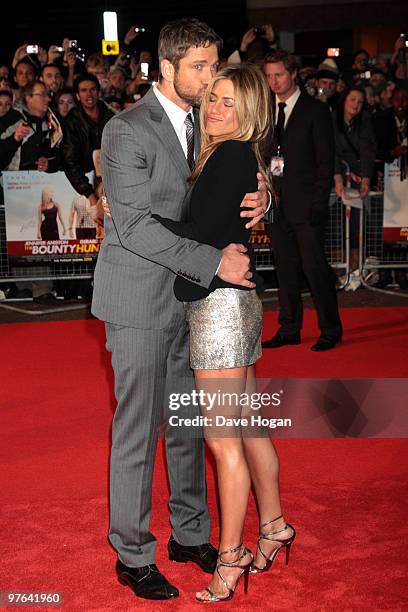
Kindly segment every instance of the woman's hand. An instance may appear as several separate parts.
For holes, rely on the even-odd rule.
[[[253,193],[247,193],[240,206],[252,209],[248,211],[241,211],[241,217],[249,217],[251,220],[245,225],[246,229],[249,229],[253,227],[263,219],[268,208],[270,200],[270,193],[267,191],[265,179],[261,173],[257,173],[258,185],[258,191]]]
[[[39,157],[36,163],[38,171],[45,172],[48,170],[48,160],[44,157]]]
[[[335,175],[334,179],[335,183],[335,190],[337,197],[341,199],[344,197],[345,191],[344,185],[343,182],[343,177],[340,175]]]
[[[370,179],[367,177],[363,177],[362,180],[360,190],[360,194],[361,198],[365,198],[368,196],[370,189]]]

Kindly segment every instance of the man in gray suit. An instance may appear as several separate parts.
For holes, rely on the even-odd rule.
[[[105,128],[102,141],[101,170],[112,217],[106,221],[106,232],[95,272],[92,313],[106,323],[107,349],[112,352],[117,406],[113,422],[110,476],[110,542],[118,553],[117,572],[120,583],[130,586],[137,596],[152,599],[169,599],[178,596],[178,590],[166,580],[155,565],[156,540],[149,530],[153,470],[160,423],[167,418],[166,391],[177,384],[177,392],[192,392],[193,383],[188,357],[188,337],[183,308],[174,296],[173,285],[176,273],[207,288],[215,274],[232,283],[253,287],[248,258],[242,245],[230,245],[222,251],[174,235],[152,217],[154,213],[177,220],[182,217],[193,155],[191,135],[194,128],[194,148],[197,156],[199,143],[198,118],[191,117],[192,107],[198,105],[207,85],[216,72],[221,40],[211,28],[197,20],[189,19],[168,24],[161,30],[159,42],[161,79],[136,106],[114,117]],[[218,552],[209,543],[209,516],[206,502],[204,449],[202,437],[185,435],[175,427],[166,427],[165,443],[171,493],[169,501],[172,531],[168,546],[170,559],[181,562],[193,561],[210,574],[214,569]],[[253,208],[241,214],[252,217],[251,226],[261,219],[266,207],[266,194],[246,196],[245,205]],[[183,417],[191,418],[199,414],[198,406],[183,408]]]

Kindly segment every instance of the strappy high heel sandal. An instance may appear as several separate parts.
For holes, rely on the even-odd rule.
[[[252,563],[250,570],[251,573],[261,573],[270,569],[279,552],[283,549],[285,549],[286,555],[286,566],[288,563],[291,546],[296,536],[296,532],[293,526],[289,524],[285,524],[283,528],[272,532],[263,532],[262,530],[267,526],[281,518],[282,518],[282,514],[274,519],[261,525],[257,548],[265,560],[265,564],[263,567],[259,567]],[[261,546],[262,539],[273,542],[279,542],[280,545],[273,550],[269,556],[265,554]],[[292,534],[289,538],[283,539],[272,537],[284,531],[288,528],[292,530]]]
[[[207,586],[204,590],[211,596],[207,599],[196,597],[196,601],[204,603],[231,601],[237,585],[242,575],[244,575],[244,592],[246,595],[248,588],[248,580],[250,569],[254,559],[252,552],[250,551],[241,543],[239,546],[219,552],[216,570],[220,579],[228,591],[228,595],[222,596],[210,590]],[[219,567],[240,568],[242,569],[233,586],[230,586],[225,578],[220,571]],[[228,553],[233,553],[242,550],[237,560],[233,562],[226,562],[222,560],[222,556]],[[250,555],[251,559],[249,562],[242,565],[240,563],[246,555]]]

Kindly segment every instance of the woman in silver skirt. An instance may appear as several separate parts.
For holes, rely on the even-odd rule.
[[[285,549],[287,557],[295,535],[295,529],[284,521],[281,510],[278,481],[279,461],[270,438],[253,431],[244,432],[243,418],[250,418],[252,411],[248,404],[244,410],[238,399],[256,392],[254,364],[261,355],[262,305],[256,290],[228,284],[216,276],[208,290],[178,275],[175,284],[175,296],[184,303],[190,330],[190,363],[193,368],[205,418],[204,429],[206,440],[216,459],[221,512],[221,536],[217,566],[209,586],[195,595],[199,602],[216,602],[231,599],[242,574],[246,585],[249,573],[259,573],[269,569],[280,550]],[[184,223],[159,218],[162,223],[176,234],[222,249],[231,243],[243,245],[242,251],[247,252],[250,233],[240,215],[240,205],[245,193],[258,190],[256,174],[258,170],[267,178],[259,148],[271,125],[271,103],[268,84],[263,74],[256,66],[241,64],[226,67],[217,74],[209,85],[201,106],[200,123],[202,137],[200,157],[191,179],[193,185],[189,207],[188,221]],[[243,531],[251,481],[256,493],[260,516],[260,534],[255,556],[243,545]],[[255,283],[257,278],[252,264]]]

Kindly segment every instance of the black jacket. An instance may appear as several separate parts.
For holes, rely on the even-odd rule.
[[[327,215],[329,198],[333,181],[334,169],[334,133],[330,110],[326,104],[309,96],[306,92],[301,92],[288,120],[284,132],[282,146],[282,152],[284,159],[284,170],[282,178],[272,177],[272,181],[280,197],[279,205],[285,217],[289,222],[300,223],[310,221],[312,217]],[[276,141],[272,147],[272,155],[276,155],[277,149]]]
[[[103,102],[98,102],[99,112],[99,120],[97,124],[89,118],[83,110],[81,106],[71,109],[63,125],[64,137],[62,146],[63,164],[65,173],[75,190],[80,194],[88,197],[95,191],[85,174],[95,169],[92,156],[93,151],[101,148],[101,142],[102,132],[106,124],[115,114]]]
[[[0,133],[0,160],[1,170],[37,170],[37,160],[42,156],[48,158],[48,168],[47,172],[56,172],[61,168],[60,146],[51,147],[51,142],[50,138],[51,130],[48,124],[47,116],[41,118],[31,115],[25,107],[20,111],[12,108],[2,119]],[[14,138],[14,134],[16,129],[23,121],[30,126],[32,130],[28,137],[18,142]]]
[[[338,127],[336,112],[333,117],[334,121],[336,153],[335,154],[335,173],[345,175],[345,166],[343,160],[348,164],[352,172],[361,177],[371,178],[374,171],[374,165],[376,157],[376,141],[372,121],[369,115],[364,113],[359,121],[358,116],[348,126],[344,123],[344,131]]]
[[[258,163],[249,143],[240,141],[228,140],[218,146],[207,161],[192,190],[188,210],[188,222],[179,222],[153,215],[175,234],[221,250],[231,243],[248,244],[251,231],[245,228],[247,219],[240,217],[240,205],[245,194],[257,190],[257,179]],[[174,287],[177,300],[189,302],[205,298],[217,288],[230,287],[245,290],[244,287],[230,284],[215,276],[208,289],[187,280],[183,277],[177,276]],[[260,279],[255,274],[255,262],[251,261],[251,269],[258,286]]]
[[[395,115],[392,108],[389,108],[381,115],[375,118],[374,125],[378,148],[377,155],[382,162],[391,163],[393,162],[395,158],[391,153],[399,144],[398,131],[395,119]],[[408,138],[408,117],[407,115],[406,124],[406,135]]]

